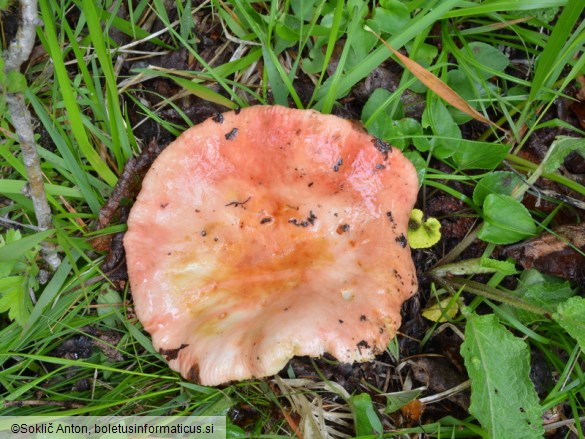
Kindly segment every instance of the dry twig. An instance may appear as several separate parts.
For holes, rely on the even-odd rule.
[[[44,230],[50,229],[52,225],[51,211],[45,193],[42,173],[31,121],[31,116],[26,106],[22,90],[6,90],[6,100],[13,127],[18,136],[27,173],[30,190],[30,196],[32,200],[39,229]],[[11,74],[19,74],[21,66],[29,57],[34,44],[36,35],[35,28],[39,21],[37,15],[37,0],[21,0],[21,24],[15,37],[4,55],[4,62],[6,77],[9,78]],[[55,271],[59,266],[61,261],[54,245],[44,241],[41,245],[43,256],[48,265]]]

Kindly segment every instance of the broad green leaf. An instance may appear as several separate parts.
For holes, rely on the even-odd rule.
[[[477,107],[477,103],[474,102],[475,95],[475,88],[469,77],[463,70],[459,69],[452,69],[447,74],[447,82],[450,87],[455,91],[472,106]]]
[[[529,378],[530,366],[530,356],[527,344],[515,337],[500,324],[495,315],[471,315],[468,320],[465,332],[465,341],[460,348],[471,383],[471,405],[469,410],[479,421],[491,439],[523,439],[542,438],[544,433],[541,408],[534,386]]]
[[[312,18],[314,10],[315,0],[291,0],[291,7],[295,15],[299,18],[303,20],[308,21]]]
[[[529,303],[548,310],[552,313],[556,311],[559,304],[565,301],[575,295],[568,281],[561,280],[552,276],[546,276],[534,269],[522,272],[519,281],[519,285],[515,292],[519,297]],[[514,308],[514,313],[522,323],[528,324],[539,321],[548,321],[547,317],[516,308]]]
[[[503,72],[507,68],[510,63],[509,59],[497,49],[491,45],[481,42],[472,42],[468,44],[468,46],[477,62],[483,66],[488,68],[488,70],[482,70],[481,75],[486,79],[494,75],[490,70],[499,72]]]
[[[578,152],[585,159],[585,138],[578,138],[563,136],[558,136],[554,142],[551,145],[543,162],[543,173],[552,173],[558,169],[569,154],[574,151]]]
[[[355,428],[357,436],[377,434],[382,433],[383,429],[381,422],[373,405],[370,395],[366,393],[362,393],[360,394],[351,396],[349,401],[354,417]]]
[[[397,34],[403,27],[407,25],[410,19],[410,14],[406,6],[398,0],[385,0],[380,3],[382,7],[375,8],[373,12],[373,19],[367,20],[367,24],[375,23],[380,31],[390,34]]]
[[[451,158],[459,170],[474,169],[492,169],[498,166],[506,156],[508,154],[509,146],[499,143],[482,142],[467,140],[462,140]]]
[[[518,175],[512,172],[506,171],[498,171],[489,174],[481,179],[476,186],[473,193],[473,200],[479,207],[483,204],[486,197],[490,194],[495,194],[512,195],[513,191],[521,185],[522,181]]]
[[[553,317],[578,343],[582,351],[585,351],[585,299],[582,297],[573,297],[560,305]]]
[[[362,110],[361,119],[362,123],[367,127],[369,133],[383,140],[387,140],[390,132],[390,126],[392,122],[390,109],[388,103],[392,95],[388,90],[381,88],[375,89],[366,102]]]
[[[511,244],[527,237],[535,235],[536,231],[536,226],[528,210],[519,202],[510,196],[497,194],[490,194],[484,199],[483,211],[483,215],[485,222],[478,234],[479,238],[487,242],[498,244]]]
[[[401,150],[404,150],[408,146],[413,143],[413,137],[422,133],[422,128],[418,122],[411,118],[402,118],[398,120],[393,120],[388,133],[388,137],[385,139],[393,146]],[[399,105],[400,112],[402,112],[402,105]]]
[[[412,162],[415,167],[418,176],[419,186],[421,186],[425,178],[427,167],[426,162],[417,151],[406,151],[404,154],[407,159]]]

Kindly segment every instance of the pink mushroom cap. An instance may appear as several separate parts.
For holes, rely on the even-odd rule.
[[[409,217],[419,188],[415,169],[400,151],[367,134],[359,125],[334,116],[276,106],[258,106],[220,114],[186,131],[160,154],[144,179],[141,191],[131,211],[124,241],[133,301],[138,318],[151,335],[155,349],[165,357],[171,367],[190,380],[208,385],[277,374],[293,356],[320,356],[327,352],[342,362],[368,361],[385,349],[399,326],[401,304],[418,290],[415,270],[406,237]]]

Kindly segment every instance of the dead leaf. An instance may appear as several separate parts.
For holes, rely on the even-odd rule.
[[[585,279],[585,222],[577,225],[567,225],[553,229],[552,233],[548,232],[519,244],[508,247],[504,252],[513,258],[525,269],[535,268],[542,273],[556,276],[570,280]]]
[[[416,399],[411,401],[400,409],[401,414],[404,416],[409,424],[418,424],[422,415],[424,411],[425,406],[420,400]]]
[[[506,130],[502,128],[482,115],[470,105],[450,87],[444,82],[432,73],[408,57],[402,54],[396,50],[370,28],[366,25],[365,30],[370,32],[376,36],[405,66],[413,75],[449,104],[477,120],[490,125],[499,130],[506,132]]]
[[[411,364],[414,378],[421,383],[429,388],[430,392],[439,393],[444,392],[457,386],[466,380],[466,377],[458,372],[450,363],[447,359],[438,357],[424,357],[414,360]],[[468,390],[449,395],[448,399],[460,407],[464,410],[468,410],[470,402]]]
[[[569,108],[570,108],[572,112],[576,115],[581,126],[585,129],[585,100],[580,100],[582,101],[577,101],[572,103]]]
[[[431,321],[443,323],[452,319],[457,315],[459,308],[457,301],[450,296],[449,296],[439,301],[437,300],[431,302],[426,308],[421,311],[422,316]]]

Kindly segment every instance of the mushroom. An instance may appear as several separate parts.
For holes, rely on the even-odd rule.
[[[400,324],[400,305],[417,290],[417,279],[406,236],[409,216],[418,192],[416,170],[400,151],[366,133],[359,125],[334,116],[276,106],[257,106],[221,114],[189,129],[160,154],[143,180],[142,189],[131,211],[124,241],[135,312],[146,330],[151,334],[154,346],[183,377],[206,386],[277,374],[293,356],[320,356],[327,352],[345,363],[369,360],[384,350]]]

